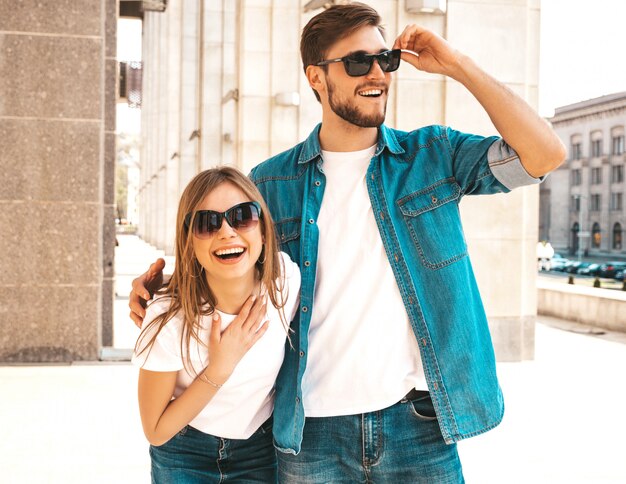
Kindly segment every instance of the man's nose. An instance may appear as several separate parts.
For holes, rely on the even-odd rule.
[[[386,74],[382,69],[378,60],[376,58],[373,62],[372,66],[366,77],[370,79],[384,79]]]

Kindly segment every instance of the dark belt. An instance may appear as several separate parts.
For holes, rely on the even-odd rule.
[[[400,401],[400,403],[406,403],[406,402],[429,396],[429,391],[419,390],[415,389],[410,390]]]

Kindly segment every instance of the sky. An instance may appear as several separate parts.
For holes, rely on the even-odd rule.
[[[541,0],[541,9],[539,113],[544,116],[552,116],[556,107],[626,90],[626,0]]]
[[[556,107],[626,90],[626,0],[541,0],[539,112],[542,116],[551,117]],[[118,26],[118,60],[139,60],[141,56],[141,24],[140,20],[120,19]],[[118,118],[119,130],[124,131],[138,131],[139,110],[119,107],[123,112]]]

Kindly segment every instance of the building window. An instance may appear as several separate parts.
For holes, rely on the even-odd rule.
[[[600,194],[595,194],[591,195],[591,210],[594,211],[600,211],[601,203],[601,198]]]
[[[571,235],[572,239],[571,241],[572,253],[575,254],[578,252],[579,242],[578,231],[579,233],[579,225],[578,223],[574,223],[571,230]]]
[[[581,185],[581,171],[580,169],[576,169],[571,171],[571,182],[572,186],[576,186]]]
[[[613,236],[612,245],[613,249],[617,250],[621,250],[622,248],[622,231],[621,224],[617,223],[615,223],[613,227]]]
[[[600,227],[598,223],[597,222],[593,224],[592,231],[592,247],[595,248],[600,248],[601,242],[601,236]]]
[[[622,193],[612,193],[611,196],[611,210],[619,210],[621,211],[623,207],[622,202]]]
[[[615,155],[620,155],[625,152],[624,151],[624,136],[622,135],[620,136],[614,136],[612,139],[612,154]]]
[[[579,212],[580,210],[580,196],[576,195],[572,196],[571,197],[571,201],[570,208],[571,206],[571,211],[575,212]]]
[[[603,183],[602,182],[602,168],[598,167],[596,168],[592,168],[591,173],[591,184],[595,184],[594,185]]]
[[[611,167],[611,179],[612,183],[621,183],[623,180],[623,165],[615,165]]]
[[[582,158],[582,147],[580,142],[576,142],[578,143],[573,143],[571,148],[572,158],[574,160],[578,160]]]
[[[594,157],[600,157],[602,154],[602,141],[601,139],[597,139],[592,141],[591,148],[591,156]]]

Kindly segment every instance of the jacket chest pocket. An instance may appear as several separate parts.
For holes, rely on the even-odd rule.
[[[404,197],[397,201],[412,240],[420,257],[422,264],[431,269],[437,269],[453,263],[467,255],[467,248],[462,228],[458,206],[458,202],[460,195],[460,187],[453,179],[446,179]]]
[[[300,254],[300,241],[301,219],[299,218],[289,218],[278,221],[275,222],[277,242],[280,250],[286,252],[295,263],[299,264]]]

